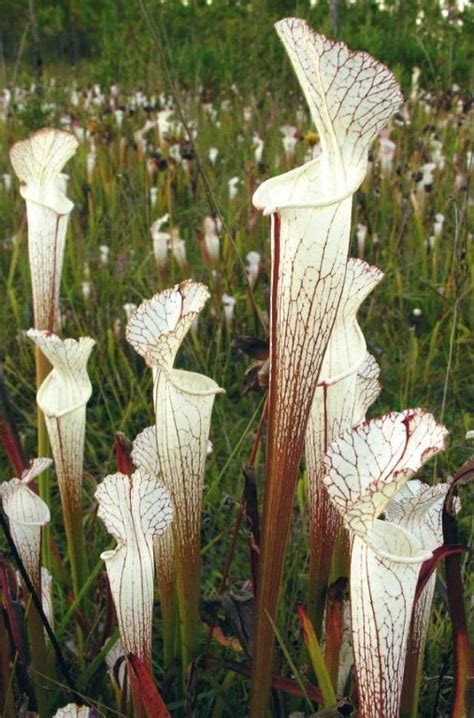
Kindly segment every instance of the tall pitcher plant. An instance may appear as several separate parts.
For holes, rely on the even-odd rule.
[[[28,231],[28,250],[33,300],[34,328],[40,331],[57,332],[60,326],[59,295],[68,221],[74,204],[62,191],[61,173],[65,164],[75,153],[79,143],[72,133],[44,127],[25,140],[15,143],[10,150],[10,159],[16,174],[20,181],[20,193],[26,203]],[[47,358],[37,345],[36,350],[36,384],[38,390],[51,368]],[[42,409],[38,406],[38,454],[43,455],[48,451],[48,442]],[[49,473],[45,472],[38,478],[41,497],[50,505]],[[49,564],[49,534],[45,530],[45,539],[43,543],[43,556],[45,563]]]
[[[157,431],[140,436],[134,448],[134,461],[140,467],[144,467],[144,452],[151,456],[156,442],[156,457],[161,479],[171,494],[175,515],[172,528],[173,540],[165,539],[155,546],[158,566],[165,570],[171,559],[170,552],[174,550],[181,644],[181,655],[184,672],[198,652],[200,619],[199,608],[201,565],[201,550],[200,543],[202,498],[204,487],[204,472],[212,410],[215,396],[223,391],[212,379],[197,373],[174,368],[175,357],[185,336],[209,297],[207,287],[200,283],[187,280],[144,301],[133,314],[127,325],[126,339],[144,359],[153,372],[153,396]],[[170,571],[159,580],[162,587],[169,585]]]
[[[303,20],[288,18],[276,23],[276,29],[290,57],[320,136],[322,155],[303,166],[267,181],[258,188],[253,197],[254,205],[272,218],[272,279],[270,333],[270,369],[267,459],[257,598],[253,632],[253,654],[251,688],[251,716],[264,716],[269,697],[274,639],[273,624],[275,620],[297,476],[310,412],[324,355],[336,316],[344,284],[350,232],[352,197],[365,178],[369,145],[403,99],[398,85],[391,71],[364,52],[353,53],[342,43],[332,41],[312,31]]]
[[[310,414],[306,435],[306,454],[308,474],[310,533],[309,614],[317,632],[321,633],[326,594],[335,544],[338,575],[347,575],[347,538],[337,511],[332,506],[322,479],[324,473],[323,460],[330,443],[347,428],[351,428],[363,420],[369,407],[377,397],[380,390],[378,379],[379,368],[374,358],[368,353],[364,336],[356,319],[357,310],[362,302],[383,276],[381,271],[359,259],[348,259],[344,287],[335,321],[322,366]]]

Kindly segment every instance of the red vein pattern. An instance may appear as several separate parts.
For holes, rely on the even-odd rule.
[[[378,388],[378,368],[374,359],[367,354],[366,343],[356,319],[357,312],[362,302],[382,278],[382,272],[360,260],[348,259],[345,282],[335,322],[326,351],[311,410],[306,435],[306,453],[308,469],[311,540],[309,604],[310,615],[318,633],[320,632],[324,606],[324,594],[327,587],[334,543],[337,535],[342,529],[339,513],[330,501],[321,479],[324,472],[323,459],[329,445],[338,435],[361,421],[364,417],[370,401],[376,399],[377,393],[368,389],[369,382]],[[360,418],[360,411],[364,409],[364,415]]]
[[[332,330],[344,284],[349,240],[352,197],[366,174],[368,145],[401,102],[400,90],[392,74],[365,53],[351,53],[343,43],[332,42],[312,31],[303,21],[290,17],[276,24],[276,28],[293,64],[321,138],[322,152],[321,157],[283,175],[266,181],[254,194],[253,204],[272,216],[272,277],[270,343],[269,425],[259,584],[254,625],[251,715],[263,716],[270,688],[269,658],[274,640],[271,622],[275,617],[296,479],[309,415],[324,354]]]
[[[143,434],[134,451],[134,458],[153,463],[157,459],[157,469],[172,498],[175,514],[173,525],[173,536],[183,649],[187,656],[182,659],[186,661],[197,649],[195,642],[197,634],[195,628],[199,621],[198,601],[201,565],[200,552],[201,509],[204,484],[204,473],[213,403],[216,394],[223,392],[213,380],[200,374],[173,368],[173,362],[184,337],[209,296],[208,290],[204,285],[188,280],[143,302],[129,320],[126,333],[127,339],[153,370],[156,432],[147,434],[148,445],[144,451]],[[169,541],[158,545],[158,561],[165,558],[162,552],[170,549]],[[153,441],[156,459],[151,454]]]
[[[418,480],[412,480],[407,483],[396,495],[385,509],[385,519],[404,528],[417,538],[425,549],[432,551],[443,545],[442,512],[445,499],[450,485],[444,482],[430,487]],[[407,661],[415,674],[421,666],[425,648],[437,573],[433,573],[416,602],[412,617],[408,646]],[[407,676],[406,680],[413,682],[414,675]],[[460,508],[458,500],[456,509]]]
[[[163,533],[169,528],[173,515],[171,499],[168,491],[153,478],[137,470],[130,476],[118,473],[106,477],[96,490],[96,498],[99,504],[98,515],[104,523],[108,531],[117,541],[117,548],[101,555],[106,564],[112,594],[116,608],[122,644],[126,653],[136,654],[151,671],[152,620],[154,575],[153,544],[154,537]]]
[[[329,495],[340,513],[353,538],[350,574],[350,585],[353,645],[359,695],[359,711],[362,718],[398,718],[410,624],[419,572],[423,562],[431,556],[432,548],[423,531],[411,531],[390,521],[377,518],[386,510],[393,516],[401,513],[397,498],[410,477],[432,456],[444,448],[446,429],[437,424],[431,414],[419,409],[387,415],[360,425],[351,431],[347,431],[331,444],[324,461],[327,472],[323,479]]]

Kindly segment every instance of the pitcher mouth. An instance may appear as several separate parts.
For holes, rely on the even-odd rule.
[[[367,542],[367,544],[377,557],[384,558],[394,563],[405,564],[419,564],[431,559],[433,555],[432,551],[421,549],[413,556],[403,556],[391,553],[379,548],[371,542]]]
[[[295,189],[298,180],[302,179],[305,173],[308,174],[312,171],[317,173],[315,175],[306,177],[306,184],[310,183],[316,185],[322,183],[322,178],[318,180],[317,171],[319,168],[322,157],[318,158],[290,171],[266,180],[255,192],[253,196],[253,203],[256,208],[263,212],[264,217],[286,209],[316,209],[339,204],[353,195],[361,185],[366,175],[366,169],[365,164],[357,174],[355,179],[345,188],[334,196],[328,196],[324,198],[320,198],[314,201],[304,200],[284,201],[280,202],[276,200],[263,203],[259,198],[260,194],[263,194],[262,189],[267,183],[267,190],[270,194],[273,188],[269,188],[268,184],[277,185],[279,182],[290,181],[292,174],[295,180],[295,185],[289,194]]]
[[[196,396],[207,397],[225,393],[225,389],[219,387],[215,381],[205,376],[198,373],[180,369],[173,369],[170,371],[162,371],[170,385],[180,392],[184,393],[191,396]],[[197,384],[201,384],[202,388],[197,388],[186,386],[186,381],[194,377]]]

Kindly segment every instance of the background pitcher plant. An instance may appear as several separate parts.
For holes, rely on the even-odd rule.
[[[49,458],[38,458],[31,461],[29,465],[22,473],[20,478],[14,478],[0,484],[0,499],[3,510],[8,519],[10,533],[35,592],[41,601],[43,596],[42,583],[41,550],[42,532],[50,520],[50,511],[48,506],[38,494],[34,492],[30,486],[39,475],[49,467],[52,462]],[[36,691],[36,697],[40,711],[46,711],[48,691],[52,684],[47,679],[55,679],[54,669],[49,660],[43,626],[38,611],[31,598],[29,592],[25,590],[24,599],[28,607],[27,620],[31,651],[33,672],[41,673],[43,677],[42,688]],[[43,599],[43,610],[45,610],[45,603]]]
[[[368,146],[402,101],[399,87],[390,71],[365,53],[353,53],[342,43],[333,42],[314,32],[301,20],[290,18],[276,23],[276,29],[290,57],[320,137],[322,154],[302,167],[264,182],[253,195],[253,205],[272,216],[272,276],[270,330],[270,364],[268,440],[259,581],[253,639],[254,653],[252,672],[252,716],[263,716],[270,688],[269,657],[273,647],[273,631],[271,623],[275,618],[297,474],[309,415],[323,358],[335,319],[344,284],[349,241],[352,197],[366,175]]]
[[[65,164],[75,153],[79,143],[73,134],[58,129],[44,128],[31,135],[28,139],[15,143],[10,150],[10,160],[20,181],[20,193],[26,202],[28,233],[28,253],[32,290],[34,325],[35,329],[55,332],[60,329],[59,297],[68,219],[74,205],[65,195],[61,172]],[[50,369],[49,362],[37,346],[35,353],[36,367],[36,387],[39,388]],[[38,406],[37,422],[38,426],[38,454],[43,456],[49,453],[44,418]],[[50,500],[50,481],[49,472],[44,472],[39,479],[40,496],[49,504]],[[46,529],[43,550],[44,562],[50,567],[50,542],[48,529]]]
[[[38,131],[25,140],[14,144],[10,151],[10,157],[14,170],[21,182],[20,193],[26,202],[28,226],[28,246],[34,309],[34,325],[36,329],[54,332],[60,328],[59,309],[59,295],[68,220],[74,204],[63,194],[60,174],[65,164],[74,154],[79,144],[77,138],[71,133],[59,130],[46,128]]]
[[[87,363],[95,341],[89,337],[82,337],[78,340],[70,339],[61,340],[57,335],[46,332],[30,329],[27,334],[38,347],[54,368],[43,382],[37,394],[37,401],[44,415],[54,460],[60,495],[74,590],[76,596],[88,577],[88,565],[84,541],[82,501],[83,462],[86,420],[86,405],[92,393],[92,386],[87,373]]]
[[[51,465],[52,459],[39,458],[33,460],[20,478],[14,478],[0,484],[0,498],[3,509],[9,521],[9,526],[11,534],[29,577],[38,595],[42,595],[41,566],[41,528],[50,521],[50,511],[46,503],[35,493],[29,488],[29,484],[47,468]]]

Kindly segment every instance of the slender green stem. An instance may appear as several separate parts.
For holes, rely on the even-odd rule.
[[[323,697],[324,708],[329,709],[337,707],[336,695],[332,684],[331,677],[327,668],[322,651],[312,624],[303,608],[300,608],[298,612],[302,623],[306,646],[317,681]]]
[[[164,588],[162,584],[159,587],[160,603],[162,618],[163,650],[164,669],[166,670],[171,664],[176,654],[176,633],[178,629],[177,614],[177,607],[176,592],[174,586]]]
[[[187,672],[191,662],[197,655],[199,651],[200,627],[200,614],[199,609],[201,564],[199,538],[194,546],[188,544],[182,547],[177,546],[177,584],[180,630],[182,668],[183,672],[183,680],[186,681]]]
[[[418,708],[421,685],[421,681],[423,661],[423,656],[417,651],[412,650],[411,641],[412,633],[409,638],[405,667],[403,688],[402,692],[400,712],[401,718],[418,718]]]
[[[69,496],[61,496],[62,502],[63,516],[67,542],[68,555],[71,567],[71,572],[74,596],[77,596],[86,582],[89,575],[89,571],[84,537],[82,511],[82,507],[75,502],[69,501]]]
[[[60,640],[69,622],[72,618],[81,601],[99,574],[103,566],[103,562],[101,558],[96,564],[88,576],[86,581],[78,593],[74,598],[74,600],[64,615],[55,632],[58,640]],[[112,544],[109,549],[113,547]]]
[[[38,707],[38,711],[40,718],[49,718],[48,706],[49,696],[57,681],[53,662],[48,654],[45,637],[43,624],[40,616],[30,597],[30,601],[27,607],[27,621],[32,662],[32,675]],[[52,682],[50,686],[45,685],[45,673],[47,676],[47,680]]]

